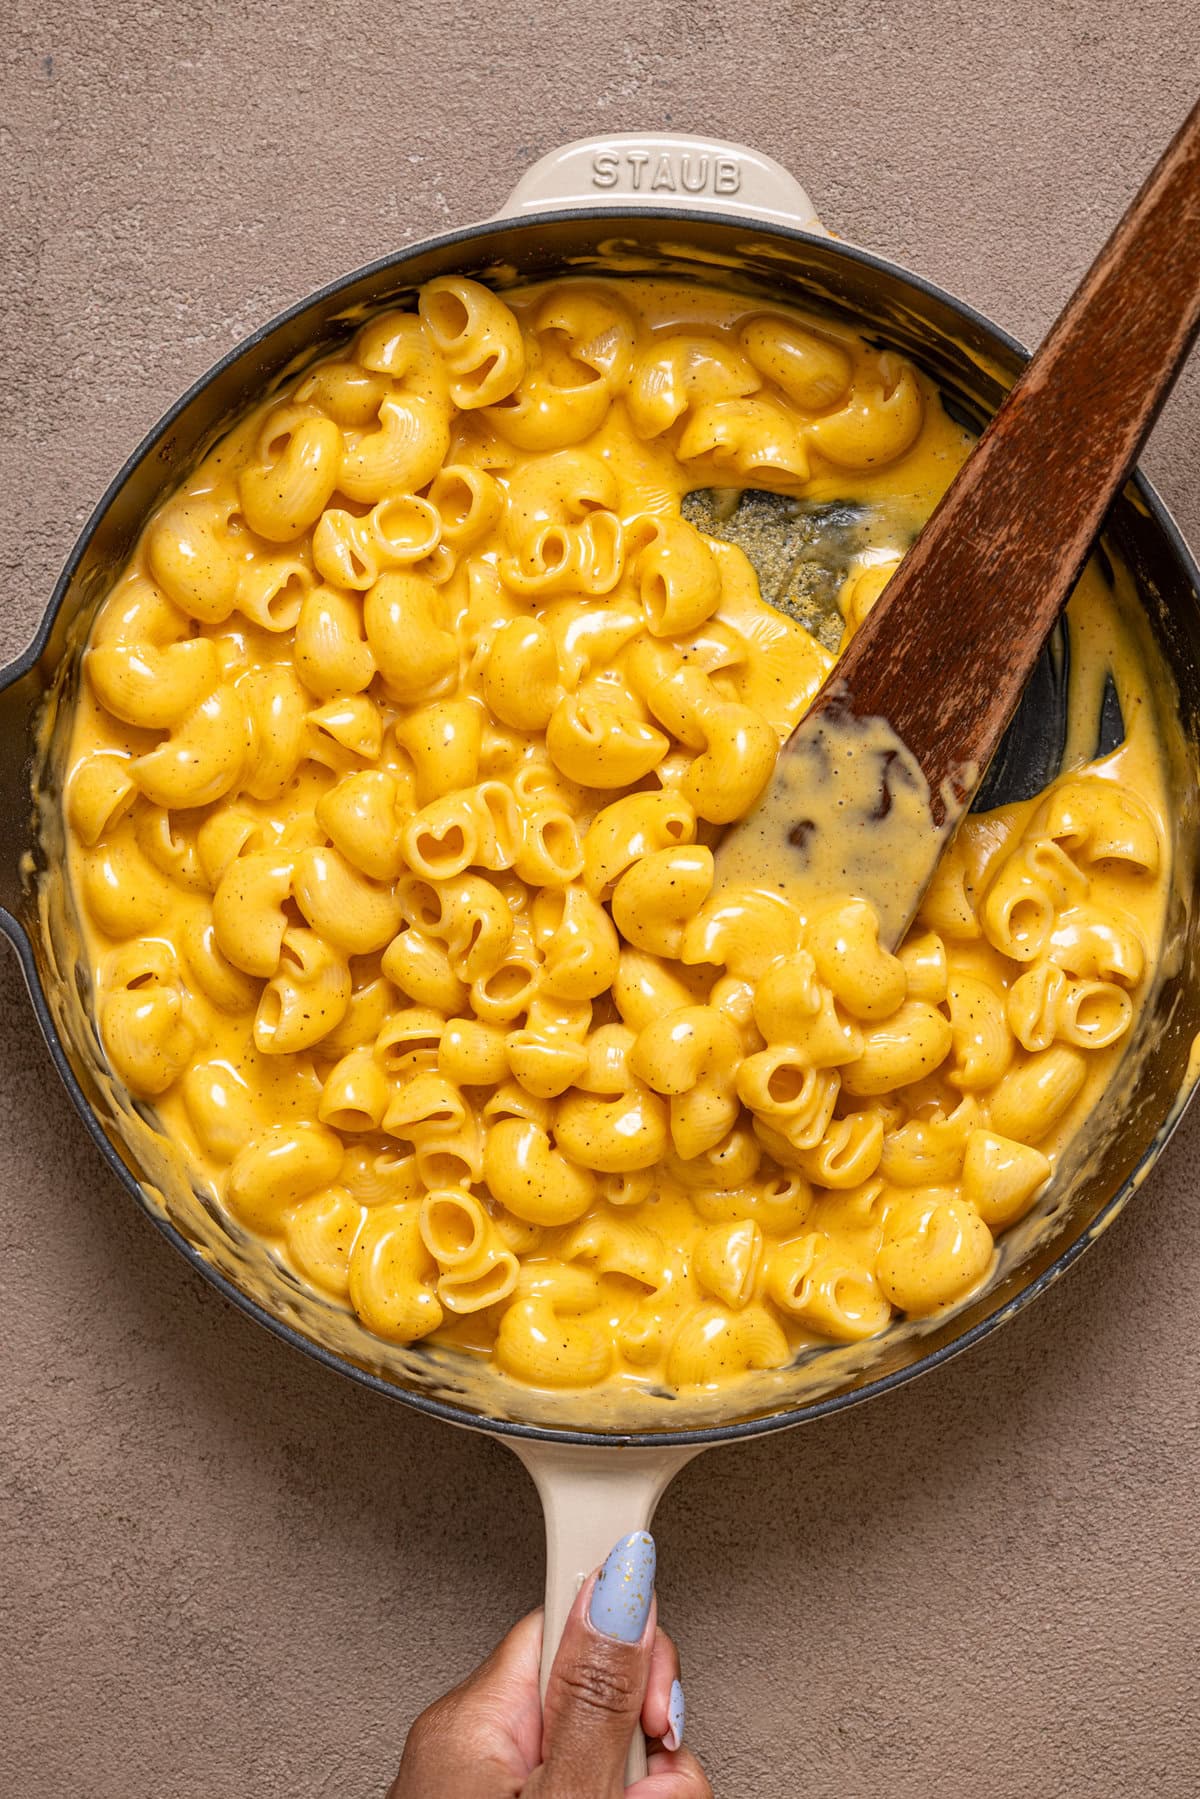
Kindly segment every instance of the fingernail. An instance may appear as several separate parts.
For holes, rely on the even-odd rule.
[[[672,1684],[668,1701],[668,1728],[662,1739],[663,1747],[669,1751],[673,1752],[679,1749],[683,1740],[686,1717],[686,1702],[680,1681],[676,1678]]]
[[[623,1538],[612,1549],[598,1575],[589,1604],[588,1621],[604,1635],[622,1642],[635,1643],[641,1639],[648,1619],[653,1596],[656,1565],[656,1550],[653,1537],[640,1530]]]

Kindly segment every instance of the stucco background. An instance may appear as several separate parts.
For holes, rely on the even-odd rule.
[[[1039,336],[1200,86],[1194,0],[1012,0],[1001,10],[954,0],[818,0],[797,4],[605,0],[502,10],[478,0],[448,6],[184,0],[15,0],[0,45],[4,281],[0,307],[0,654],[24,645],[84,516],[125,454],[178,392],[253,325],[320,282],[423,234],[489,212],[537,154],[584,132],[670,125],[747,140],[796,170],[832,227],[954,288],[1028,341]],[[18,1799],[369,1799],[387,1786],[410,1718],[469,1667],[540,1591],[541,1532],[532,1487],[505,1449],[427,1422],[310,1366],[222,1303],[147,1227],[91,1151],[38,1042],[11,956],[0,957],[0,1789]],[[1200,1110],[1195,1111],[1137,1202],[1072,1276],[998,1338],[930,1379],[853,1414],[691,1465],[658,1515],[663,1614],[682,1644],[692,1740],[728,1799],[932,1799],[1195,1794],[1200,1755],[1198,1582]],[[1194,543],[1200,542],[1200,363],[1171,400],[1145,461]]]

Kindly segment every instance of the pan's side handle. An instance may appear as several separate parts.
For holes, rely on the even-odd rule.
[[[30,651],[0,671],[0,905],[12,914],[19,910],[22,892],[22,860],[30,845],[33,810],[31,786],[33,722],[44,694],[44,685]]]
[[[504,1438],[531,1475],[543,1505],[547,1542],[545,1614],[541,1677],[543,1694],[566,1620],[581,1583],[623,1535],[648,1528],[663,1492],[674,1475],[699,1452],[696,1447],[595,1447],[533,1439]],[[635,1733],[626,1767],[626,1785],[646,1775],[645,1744],[640,1732]]]
[[[543,156],[528,169],[496,217],[517,217],[549,208],[613,206],[627,210],[633,205],[728,212],[829,237],[804,187],[780,164],[745,145],[701,136],[650,132],[606,135],[577,140]]]

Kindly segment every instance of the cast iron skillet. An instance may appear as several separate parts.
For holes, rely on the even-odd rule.
[[[1177,1122],[1195,1081],[1200,1023],[1200,933],[1194,891],[1200,727],[1200,573],[1155,492],[1137,475],[1113,510],[1101,558],[1143,643],[1176,797],[1174,890],[1164,967],[1102,1120],[1068,1160],[1037,1218],[1003,1240],[1000,1273],[984,1295],[921,1330],[899,1326],[879,1343],[823,1353],[799,1369],[754,1379],[743,1392],[693,1401],[653,1394],[632,1410],[597,1411],[588,1398],[539,1395],[428,1349],[385,1346],[333,1303],[308,1292],[191,1186],[151,1128],[151,1115],[122,1094],[107,1073],[86,998],[72,908],[61,879],[62,712],[74,689],[89,618],[153,509],[254,396],[349,337],[368,310],[410,302],[419,283],[453,270],[502,286],[564,273],[655,273],[832,310],[913,357],[938,383],[953,414],[977,426],[993,410],[1026,352],[966,304],[880,258],[827,238],[802,190],[780,168],[744,148],[696,139],[629,136],[571,145],[533,168],[498,219],[445,234],[355,272],[281,314],[225,357],[168,412],[116,476],[70,555],[33,644],[0,674],[0,928],[16,949],[52,1059],[101,1154],[154,1224],[225,1296],[279,1336],[329,1366],[439,1419],[496,1434],[522,1456],[540,1488],[549,1525],[547,1642],[554,1644],[579,1574],[596,1563],[617,1535],[646,1523],[669,1476],[700,1448],[763,1434],[835,1411],[929,1370],[993,1330],[1068,1269],[1136,1191]],[[1056,771],[1061,742],[1065,642],[1061,640],[1042,664],[984,788],[988,804],[1038,790]],[[1122,723],[1110,697],[1097,721],[1098,749],[1119,741]]]

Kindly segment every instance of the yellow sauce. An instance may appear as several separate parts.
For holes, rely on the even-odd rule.
[[[449,279],[424,290],[420,315],[369,320],[346,355],[302,376],[239,424],[152,521],[94,626],[71,729],[67,857],[107,1058],[221,1206],[309,1283],[389,1342],[442,1344],[539,1388],[702,1389],[959,1304],[992,1274],[994,1237],[1027,1213],[1111,1078],[1159,959],[1169,865],[1168,804],[1140,658],[1100,573],[1090,566],[1071,603],[1072,707],[1065,775],[1046,796],[963,822],[897,959],[857,893],[911,864],[929,802],[919,778],[897,785],[888,820],[853,821],[801,891],[753,808],[832,659],[800,626],[765,603],[743,553],[686,525],[679,504],[696,487],[753,487],[872,506],[875,530],[841,597],[850,633],[970,448],[918,372],[837,325],[698,287],[566,281],[507,297]],[[1089,766],[1105,674],[1112,673],[1128,730],[1119,750]],[[769,803],[811,816],[814,784],[797,759]]]
[[[933,872],[942,838],[933,823],[928,783],[918,762],[885,719],[825,713],[791,741],[769,788],[750,815],[728,834],[720,849],[720,880],[725,886],[776,890],[805,918],[839,892],[868,898],[875,910],[884,942],[898,943],[911,916],[913,901]]]

